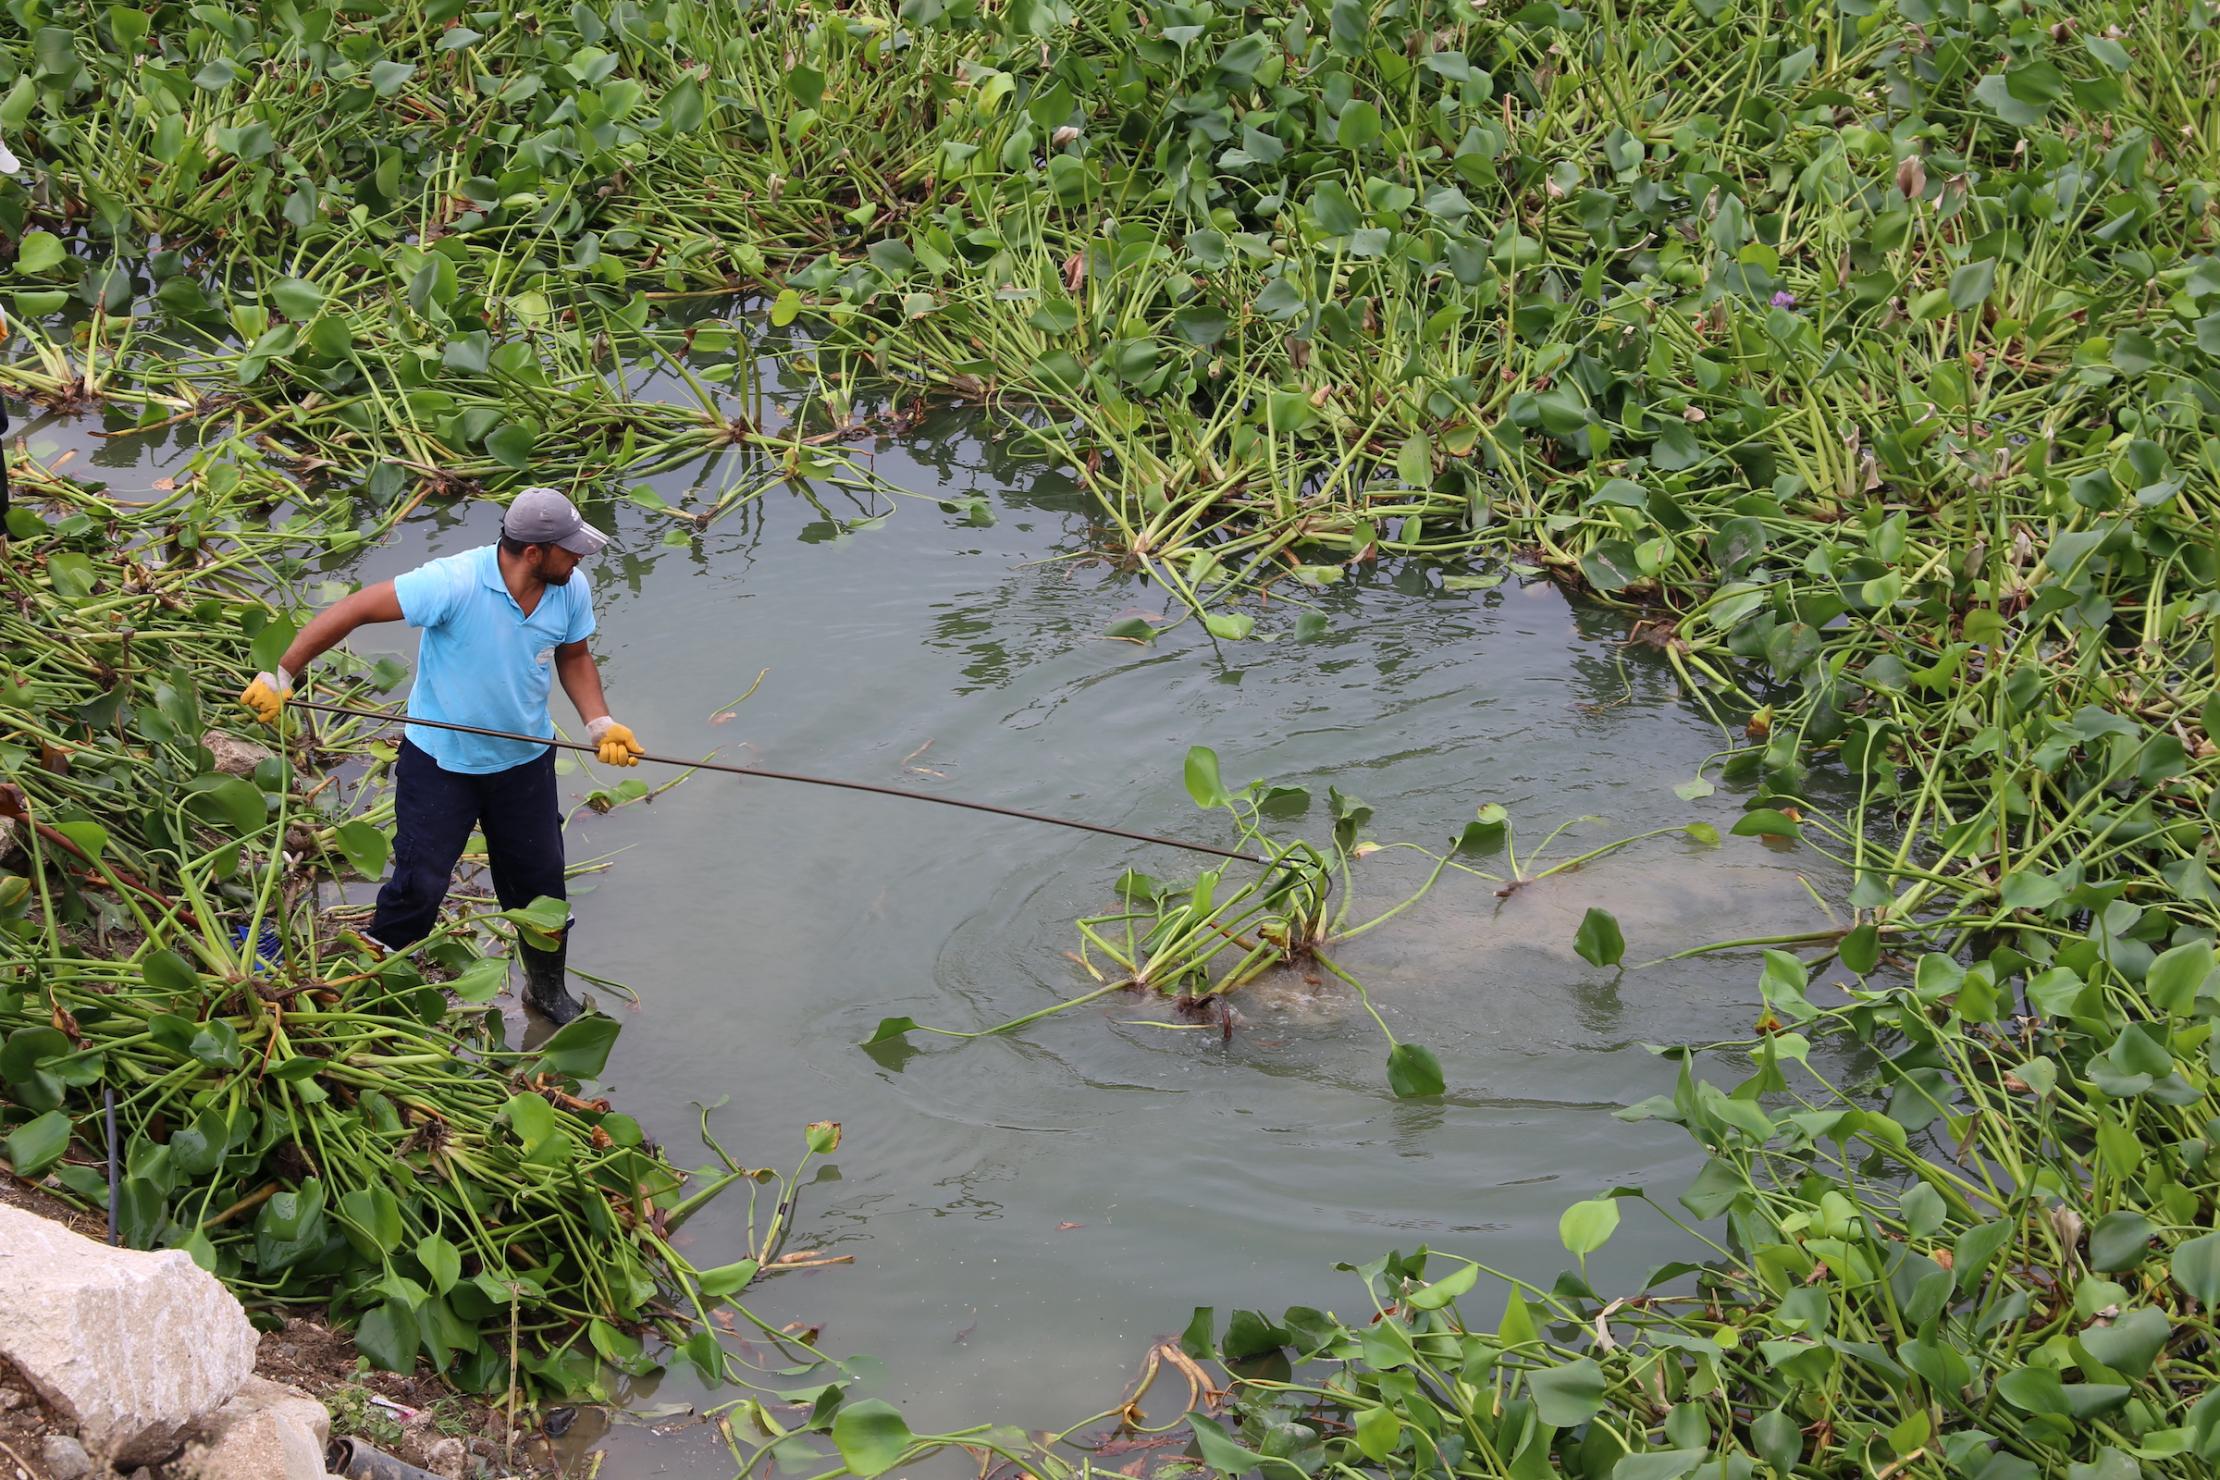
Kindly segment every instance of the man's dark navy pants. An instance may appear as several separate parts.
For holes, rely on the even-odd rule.
[[[474,826],[484,833],[495,892],[503,909],[523,908],[538,896],[566,899],[563,849],[552,748],[522,765],[490,774],[469,774],[445,771],[426,753],[404,739],[396,763],[396,824],[392,875],[380,890],[369,934],[391,950],[407,949],[433,931],[453,872]]]

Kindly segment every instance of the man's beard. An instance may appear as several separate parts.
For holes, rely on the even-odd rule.
[[[544,584],[558,586],[567,585],[575,571],[575,566],[573,569],[565,572],[559,576],[550,574],[543,570],[541,574]]]

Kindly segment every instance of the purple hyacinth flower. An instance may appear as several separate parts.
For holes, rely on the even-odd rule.
[[[1796,295],[1785,290],[1777,290],[1771,297],[1772,306],[1785,309],[1793,309],[1797,304]]]

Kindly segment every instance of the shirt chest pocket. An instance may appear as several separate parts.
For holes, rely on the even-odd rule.
[[[556,654],[569,625],[568,613],[554,598],[553,590],[544,594],[540,607],[522,624],[521,637],[535,667],[545,673],[552,669]]]

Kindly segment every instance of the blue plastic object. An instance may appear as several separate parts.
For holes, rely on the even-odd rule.
[[[274,923],[266,921],[262,927],[255,955],[255,963],[258,967],[273,968],[281,965],[283,960],[283,948],[281,938]],[[246,944],[249,926],[241,923],[233,931],[233,945],[242,947]]]

